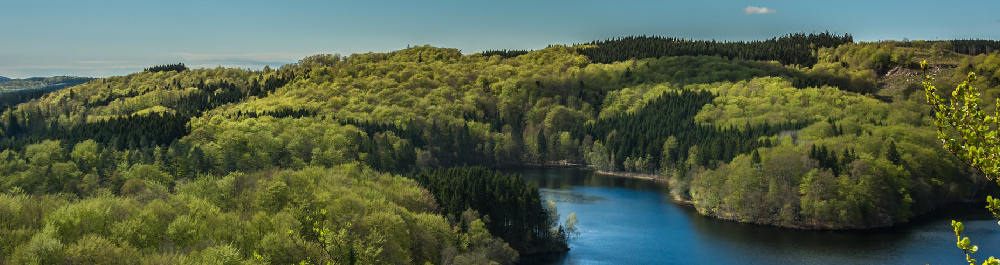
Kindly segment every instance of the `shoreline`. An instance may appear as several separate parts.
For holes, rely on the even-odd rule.
[[[587,167],[584,168],[595,172],[600,174],[619,177],[627,178],[644,179],[651,180],[659,182],[667,182],[668,179],[662,176],[654,174],[635,173],[619,172],[615,172],[599,170]]]
[[[552,163],[539,164],[531,163],[525,163],[523,166],[539,168],[577,168],[590,171],[604,175],[627,178],[644,179],[661,182],[665,182],[669,179],[657,174],[633,173],[614,171],[608,171],[600,170],[586,164],[574,163],[563,160]]]
[[[784,229],[810,231],[867,231],[885,229],[890,229],[908,225],[920,219],[925,218],[933,213],[941,211],[950,205],[964,205],[974,203],[975,200],[949,201],[930,210],[922,213],[915,213],[911,219],[905,222],[895,222],[891,224],[883,226],[860,227],[848,228],[834,228],[818,226],[813,227],[807,226],[788,226],[768,223],[746,222],[727,216],[715,214],[706,214],[697,210],[694,201],[681,199],[676,195],[671,192],[669,194],[670,202],[682,207],[692,208],[697,214],[703,217],[750,225],[774,227]],[[569,163],[562,160],[560,163],[548,164],[543,165],[533,164],[528,166],[542,168],[577,168],[593,172],[604,175],[622,178],[642,179],[654,181],[667,184],[669,187],[669,179],[660,175],[652,174],[615,172],[599,170],[584,164]]]

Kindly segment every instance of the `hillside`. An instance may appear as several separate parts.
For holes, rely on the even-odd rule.
[[[542,50],[463,54],[456,49],[421,46],[385,53],[311,56],[277,69],[167,69],[99,79],[43,95],[0,113],[0,213],[0,258],[16,264],[44,256],[43,262],[82,261],[97,257],[160,263],[218,263],[227,259],[262,263],[335,262],[404,263],[511,263],[517,254],[565,250],[567,237],[553,206],[540,202],[537,188],[513,177],[468,164],[493,168],[575,163],[606,171],[649,174],[666,178],[676,199],[689,202],[704,215],[750,223],[813,229],[873,228],[901,223],[953,200],[976,199],[984,180],[940,147],[931,112],[915,85],[922,81],[904,73],[919,59],[933,62],[939,87],[949,87],[969,69],[980,73],[986,103],[1000,96],[1000,54],[961,55],[961,45],[931,45],[908,42],[855,43],[847,36],[793,34],[762,43],[703,42],[695,51],[668,38],[626,38],[573,46],[554,45]],[[730,56],[778,46],[789,52]]]
[[[44,90],[48,91],[61,89],[67,87],[78,85],[94,79],[89,77],[59,76],[45,78],[43,77],[36,77],[24,79],[11,79],[0,76],[0,93],[5,93],[26,92],[36,90]]]
[[[94,79],[95,78],[81,77],[56,76],[58,77],[43,78],[39,77],[24,79],[7,79],[4,77],[0,77],[0,110],[6,110],[20,104],[43,96],[52,91],[84,83]]]

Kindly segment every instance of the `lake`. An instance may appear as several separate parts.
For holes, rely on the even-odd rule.
[[[952,219],[963,221],[967,227],[962,236],[969,236],[974,244],[981,246],[980,252],[972,256],[981,262],[991,255],[1000,255],[1000,227],[984,207],[984,203],[951,205],[943,210],[915,219],[910,223],[891,228],[855,231],[810,231],[744,224],[701,216],[692,207],[671,202],[665,182],[610,176],[586,170],[570,168],[534,168],[504,171],[523,175],[526,180],[539,185],[543,199],[556,202],[562,221],[571,213],[575,212],[579,219],[578,229],[582,233],[569,243],[571,250],[565,253],[523,257],[521,264],[793,264],[966,264],[962,251],[955,246],[955,239],[950,223]]]

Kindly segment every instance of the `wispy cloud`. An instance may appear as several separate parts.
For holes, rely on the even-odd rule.
[[[775,14],[776,10],[763,7],[751,6],[747,6],[744,10],[744,11],[746,15],[765,14]]]
[[[125,61],[77,61],[77,63],[82,64],[120,64],[118,65],[124,64],[128,64],[133,62]]]

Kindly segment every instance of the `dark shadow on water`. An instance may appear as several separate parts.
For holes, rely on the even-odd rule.
[[[517,264],[564,264],[568,255],[568,251],[564,251],[564,252],[544,253],[525,255],[521,256]]]
[[[593,203],[599,201],[606,201],[609,199],[599,196],[595,196],[583,194],[576,193],[569,191],[547,190],[541,190],[540,193],[543,199],[543,200],[556,202],[557,203],[569,203],[580,204]]]
[[[960,220],[965,222],[976,221],[993,220],[988,212],[980,204],[952,204],[942,209],[916,218],[910,222],[891,227],[860,230],[807,230],[748,224],[702,216],[693,209],[687,208],[693,229],[699,230],[699,234],[718,238],[722,240],[739,242],[739,244],[778,248],[796,246],[802,249],[845,250],[879,250],[897,247],[893,245],[887,245],[886,242],[905,242],[915,240],[921,233],[932,232],[941,232],[938,228],[943,227],[945,233],[950,232],[950,223],[952,219]],[[996,233],[1000,230],[992,229],[979,234],[987,235]]]
[[[632,190],[650,190],[667,191],[665,183],[645,179],[621,177],[601,174],[594,171],[577,168],[527,168],[521,169],[502,170],[505,172],[521,174],[526,181],[536,183],[541,189],[565,190],[569,190],[575,187],[601,187],[622,188]]]

